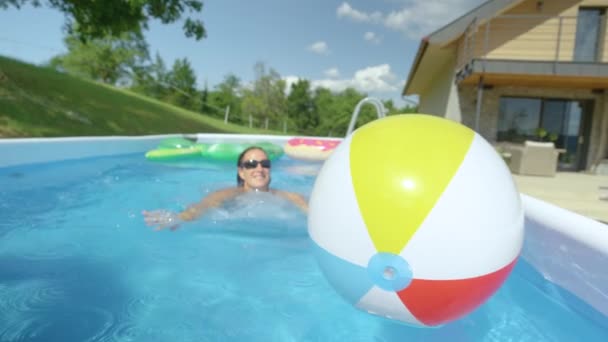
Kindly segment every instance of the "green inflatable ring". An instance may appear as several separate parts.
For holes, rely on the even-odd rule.
[[[145,155],[146,159],[153,161],[161,161],[163,162],[178,161],[186,159],[190,159],[199,158],[200,160],[202,154],[205,149],[205,145],[200,144],[196,144],[191,147],[185,148],[159,148],[149,151]]]
[[[153,161],[167,162],[184,160],[185,159],[199,158],[206,147],[202,144],[198,144],[186,139],[178,137],[164,139],[160,142],[156,149],[148,151],[145,155],[146,159]]]
[[[284,153],[283,147],[269,142],[243,143],[216,143],[208,144],[196,143],[183,138],[176,137],[165,139],[161,141],[156,149],[149,151],[145,154],[146,159],[152,161],[167,162],[197,159],[203,159],[217,161],[236,163],[239,155],[246,149],[252,146],[256,146],[265,150],[270,160],[274,160],[282,156]]]
[[[146,159],[153,161],[161,161],[165,162],[176,161],[187,159],[191,159],[198,158],[200,159],[201,155],[205,149],[205,145],[201,144],[196,144],[191,147],[185,148],[159,148],[146,152]]]
[[[189,140],[179,137],[174,137],[172,138],[168,138],[164,139],[159,143],[158,148],[161,149],[175,149],[190,148],[196,145],[195,144],[195,143]]]

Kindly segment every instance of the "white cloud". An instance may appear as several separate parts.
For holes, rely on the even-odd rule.
[[[381,42],[381,38],[377,36],[374,32],[369,31],[365,33],[363,37],[364,39],[365,40],[372,43],[378,44]]]
[[[300,79],[300,77],[296,76],[290,75],[282,78],[286,83],[286,85],[285,90],[288,95],[291,90],[291,85],[297,83]]]
[[[241,88],[245,90],[250,90],[251,92],[254,88],[254,81],[250,80],[251,81],[243,81],[241,84]]]
[[[329,78],[335,78],[339,77],[340,74],[338,69],[334,67],[335,68],[331,68],[324,71],[325,76]]]
[[[343,2],[337,9],[336,13],[339,18],[346,17],[358,22],[379,22],[382,18],[382,14],[378,11],[371,13],[366,13],[355,9],[350,6],[347,2]]]
[[[383,65],[374,66],[363,69],[356,72],[353,80],[356,88],[365,91],[375,91],[379,92],[390,91],[396,91],[397,88],[394,84],[397,78],[391,71],[389,64],[381,64]]]
[[[312,90],[319,87],[323,87],[335,92],[340,92],[350,87],[355,89],[370,96],[382,99],[392,99],[395,105],[399,106],[412,105],[411,100],[408,102],[401,98],[400,93],[406,79],[398,79],[391,70],[390,65],[386,64],[371,66],[358,70],[349,78],[338,78],[339,74],[337,68],[331,68],[324,71],[325,78],[313,80],[307,78],[310,84]],[[287,96],[291,90],[291,85],[301,79],[301,77],[290,75],[282,78],[287,83],[286,92]]]
[[[326,79],[309,80],[312,88],[323,87],[337,92],[342,91],[349,87],[354,88],[359,91],[367,93],[391,93],[398,92],[405,81],[399,80],[391,70],[390,65],[384,64],[374,66],[370,66],[356,71],[352,78],[338,78],[339,74],[338,70],[334,68],[329,69],[324,72]],[[282,78],[287,83],[287,94],[291,89],[291,85],[301,79],[301,77],[290,75]]]
[[[337,10],[337,14],[339,18],[345,17],[358,22],[379,23],[390,29],[401,32],[410,38],[417,39],[429,34],[452,21],[483,2],[485,0],[444,0],[440,1],[418,0],[410,0],[405,3],[401,9],[392,11],[385,14],[377,11],[368,13],[354,8],[346,2],[342,3]]]
[[[395,92],[399,90],[398,78],[391,72],[389,64],[383,64],[376,66],[372,66],[356,71],[352,78],[340,79],[331,78],[318,80],[313,80],[311,84],[313,88],[320,87],[324,87],[334,91],[341,91],[349,87],[355,88],[359,91],[367,93],[372,92]]]
[[[309,46],[308,49],[313,52],[321,55],[330,53],[329,52],[329,48],[326,42],[322,41],[317,41]]]

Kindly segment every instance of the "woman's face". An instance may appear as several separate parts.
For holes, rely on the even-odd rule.
[[[270,180],[270,167],[267,155],[262,150],[254,149],[245,153],[245,154],[241,160],[238,170],[239,176],[243,179],[244,183],[243,186],[245,190],[256,190],[267,191]],[[263,164],[269,167],[263,167]]]

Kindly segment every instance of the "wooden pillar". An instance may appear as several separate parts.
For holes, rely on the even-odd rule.
[[[477,98],[476,107],[475,120],[474,127],[475,131],[479,133],[479,124],[481,112],[481,108],[483,99],[483,93],[484,83],[483,76],[480,76],[478,83],[477,92]]]

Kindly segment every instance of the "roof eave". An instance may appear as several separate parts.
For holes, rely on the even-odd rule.
[[[409,74],[403,90],[402,92],[402,96],[407,95],[413,78],[417,71],[418,67],[427,48],[429,44],[428,36],[422,39],[419,46],[416,56],[412,65],[411,71]]]
[[[472,23],[474,19],[478,20],[477,25],[481,24],[492,17],[509,9],[526,0],[490,0],[483,3],[435,31],[428,36],[429,43],[443,46],[450,43],[462,35],[468,26]]]
[[[420,44],[409,75],[402,92],[402,96],[407,95],[411,88],[411,85],[415,75],[429,45],[445,46],[462,36],[467,26],[471,24],[472,20],[477,17],[480,21],[476,24],[480,24],[483,21],[524,1],[525,0],[490,0],[485,2],[427,36],[422,39]]]

